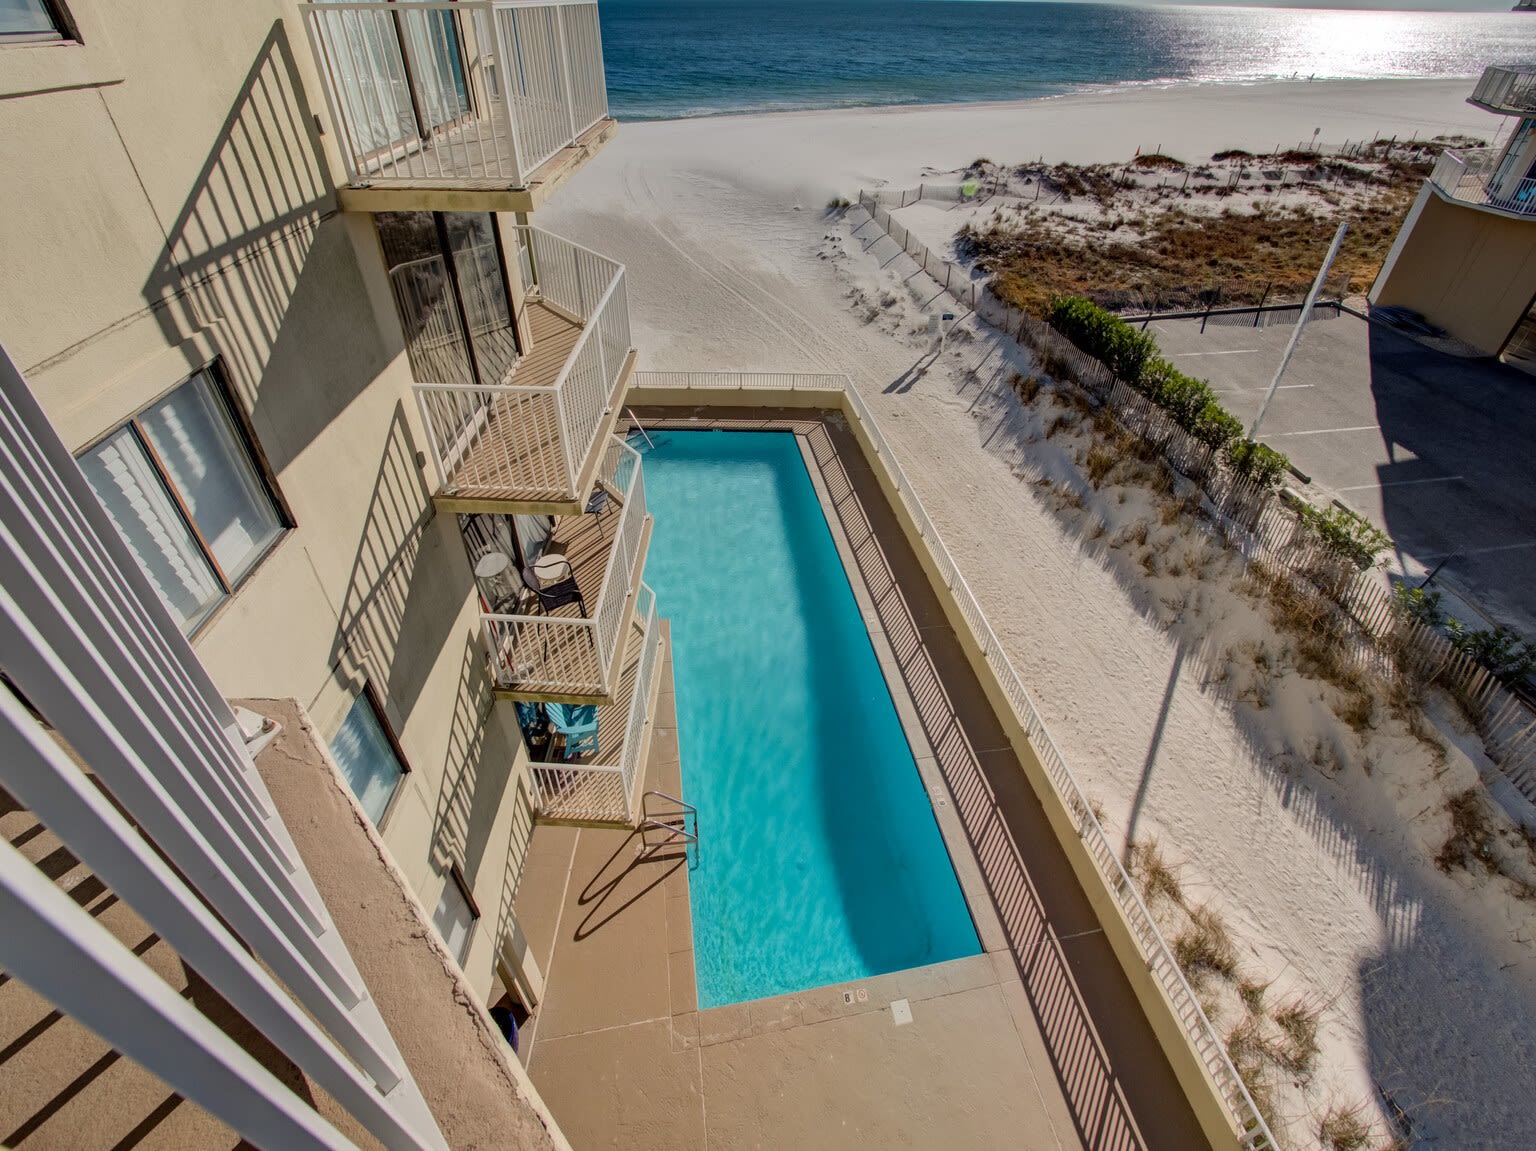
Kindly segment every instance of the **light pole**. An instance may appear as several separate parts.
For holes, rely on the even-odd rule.
[[[1341,222],[1328,252],[1302,308],[1295,327],[1276,372],[1248,432],[1247,439],[1252,442],[1256,437],[1262,420],[1284,373],[1298,345],[1304,328],[1310,317],[1314,305],[1332,265],[1336,258],[1348,227],[1347,222]]]

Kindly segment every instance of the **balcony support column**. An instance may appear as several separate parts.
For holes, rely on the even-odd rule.
[[[568,53],[568,46],[562,6],[555,7],[557,33],[558,37],[564,100],[568,121],[568,145],[574,145],[578,138],[577,124],[575,117],[575,95],[572,87]]]
[[[498,213],[498,229],[501,253],[508,288],[518,347],[522,355],[526,355],[533,350],[533,337],[531,321],[527,308],[527,290],[524,283],[521,238],[525,234],[518,229],[526,223],[526,213]],[[532,267],[532,248],[527,255]]]

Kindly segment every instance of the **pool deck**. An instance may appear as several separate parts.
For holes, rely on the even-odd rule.
[[[544,999],[525,1031],[522,1051],[533,1080],[575,1147],[672,1148],[925,1146],[1125,1149],[1143,1147],[1183,1151],[1208,1146],[1026,778],[851,433],[837,419],[808,418],[807,412],[739,411],[677,425],[795,430],[912,748],[984,948],[980,956],[745,1004],[697,1011],[685,858],[679,848],[638,855],[639,835],[621,830],[537,827],[517,900],[517,913],[547,979]],[[667,658],[645,786],[681,795],[670,662]],[[647,427],[688,413],[653,409],[639,413]],[[709,851],[709,812],[700,811],[701,850]],[[893,1006],[903,999],[913,1021],[898,1023]]]

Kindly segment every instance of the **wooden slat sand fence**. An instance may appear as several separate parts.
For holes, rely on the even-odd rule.
[[[1076,382],[1113,413],[1120,426],[1154,446],[1176,471],[1198,485],[1209,501],[1216,524],[1251,564],[1288,580],[1293,591],[1310,601],[1319,627],[1329,628],[1356,664],[1376,673],[1413,676],[1448,691],[1473,718],[1491,761],[1527,799],[1536,804],[1536,709],[1437,629],[1405,616],[1395,605],[1392,589],[1379,570],[1359,571],[1341,560],[1301,524],[1299,516],[1268,488],[1232,473],[1213,450],[1176,424],[1169,415],[1044,321],[999,299],[967,270],[937,256],[898,222],[882,204],[901,207],[931,195],[927,185],[903,192],[859,193],[858,203],[901,249],[955,301],[1029,349],[1047,373]]]

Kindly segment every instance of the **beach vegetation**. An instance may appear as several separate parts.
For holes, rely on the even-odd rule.
[[[1491,629],[1469,629],[1458,619],[1447,616],[1445,625],[1448,636],[1456,649],[1469,655],[1499,679],[1507,684],[1518,684],[1530,678],[1536,671],[1536,645],[1523,639],[1506,625],[1498,625]]]
[[[1277,486],[1289,467],[1288,457],[1265,444],[1244,438],[1235,438],[1226,445],[1225,458],[1235,474],[1243,478],[1267,487]]]
[[[1221,917],[1206,905],[1189,909],[1187,927],[1174,939],[1173,948],[1175,959],[1192,983],[1198,983],[1209,974],[1227,978],[1235,977],[1237,970],[1237,957],[1234,943]]]
[[[1022,402],[1027,405],[1033,403],[1038,396],[1041,385],[1039,377],[1033,374],[1026,376],[1019,372],[1014,372],[1010,382],[1012,389]]]
[[[1051,301],[1049,315],[1051,324],[1079,348],[1103,362],[1119,377],[1133,383],[1140,380],[1146,363],[1154,357],[1157,350],[1155,341],[1148,335],[1135,329],[1117,316],[1081,297],[1063,296]]]
[[[1373,1138],[1371,1128],[1364,1117],[1364,1106],[1358,1105],[1352,1108],[1332,1107],[1321,1117],[1318,1129],[1318,1139],[1325,1151],[1363,1151],[1371,1145]]]
[[[1369,570],[1390,544],[1390,537],[1358,514],[1337,504],[1321,509],[1300,501],[1296,506],[1299,523],[1331,552],[1348,561],[1360,570]]]
[[[1129,869],[1149,903],[1156,898],[1166,898],[1182,907],[1184,896],[1182,886],[1176,871],[1167,861],[1157,840],[1151,838],[1133,843],[1131,848]]]
[[[1485,873],[1497,870],[1493,824],[1479,784],[1450,796],[1446,803],[1446,810],[1451,822],[1450,833],[1434,859],[1437,867],[1446,874],[1458,869],[1472,873]]]
[[[1182,171],[1187,167],[1184,162],[1172,156],[1159,152],[1139,153],[1131,163],[1131,167],[1152,170]]]
[[[1317,1004],[1298,998],[1281,1005],[1272,1015],[1283,1039],[1276,1047],[1274,1057],[1279,1064],[1292,1074],[1308,1076],[1314,1071],[1320,1050],[1319,1031],[1321,1008]]]
[[[1059,297],[1050,302],[1050,323],[1076,346],[1101,361],[1117,375],[1167,413],[1174,423],[1200,442],[1220,452],[1239,439],[1243,431],[1242,423],[1220,404],[1208,382],[1183,373],[1156,353],[1156,341],[1113,313],[1081,297]],[[1244,476],[1274,483],[1290,462],[1282,454],[1258,445],[1239,450]]]
[[[1044,315],[1054,296],[1082,296],[1113,310],[1177,310],[1204,307],[1213,302],[1234,306],[1301,299],[1306,294],[1342,212],[1352,224],[1329,281],[1329,295],[1363,291],[1375,278],[1428,169],[1430,149],[1410,155],[1369,154],[1352,161],[1310,154],[1257,156],[1237,151],[1220,152],[1213,164],[1178,170],[1149,154],[1121,166],[1061,164],[1020,168],[1019,173],[1036,184],[1041,198],[1030,213],[1012,212],[965,226],[959,238],[962,251],[993,276],[995,292],[1005,303]],[[1104,219],[1075,209],[1065,214],[1051,207],[1084,199],[1095,200]],[[1270,194],[1255,211],[1253,197],[1268,184]],[[1114,228],[1104,222],[1113,215],[1136,224]],[[1212,211],[1220,204],[1241,205],[1227,212]]]

